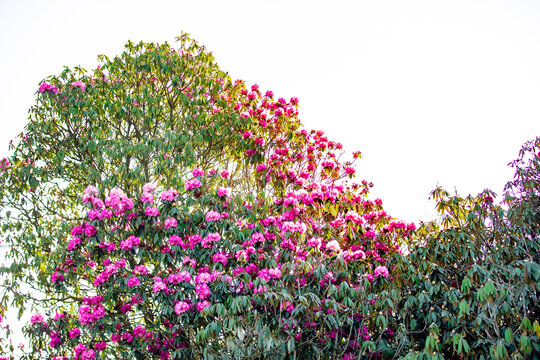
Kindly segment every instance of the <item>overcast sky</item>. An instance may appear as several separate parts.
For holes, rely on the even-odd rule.
[[[373,195],[381,197],[390,215],[410,221],[434,219],[433,204],[427,200],[429,192],[438,184],[464,195],[475,194],[488,187],[499,193],[513,173],[506,164],[516,157],[522,143],[538,135],[540,120],[540,1],[403,1],[184,1],[53,1],[0,0],[0,122],[0,155],[5,156],[8,142],[22,131],[39,82],[50,74],[58,74],[64,66],[81,65],[89,70],[96,66],[98,53],[113,56],[120,53],[127,40],[170,42],[182,31],[187,32],[214,53],[220,66],[233,77],[259,84],[262,90],[273,90],[276,96],[300,98],[300,116],[306,128],[322,129],[334,140],[342,142],[348,150],[360,150],[365,157],[358,163],[357,174],[375,184]]]

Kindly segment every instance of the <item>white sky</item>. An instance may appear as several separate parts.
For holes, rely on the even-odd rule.
[[[434,1],[242,1],[40,1],[0,0],[0,123],[0,154],[6,154],[8,141],[22,130],[40,80],[69,66],[81,65],[89,70],[96,66],[98,53],[113,56],[120,53],[126,40],[171,42],[183,29],[214,53],[220,66],[233,77],[259,84],[263,90],[273,90],[277,96],[300,98],[300,116],[306,128],[324,129],[331,139],[343,142],[347,149],[362,151],[364,158],[358,163],[357,174],[375,184],[373,194],[381,197],[390,215],[410,221],[434,219],[433,203],[427,201],[428,194],[438,183],[462,194],[477,193],[488,186],[500,194],[504,184],[514,173],[505,165],[516,157],[522,143],[539,135],[540,102],[540,1]]]

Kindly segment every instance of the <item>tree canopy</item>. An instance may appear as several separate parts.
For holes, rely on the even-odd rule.
[[[0,215],[5,256],[10,265],[2,267],[1,309],[13,308],[34,313],[24,332],[31,344],[22,357],[90,360],[95,358],[176,359],[251,359],[478,358],[534,358],[540,351],[538,290],[540,285],[539,248],[540,215],[539,138],[525,145],[515,165],[517,178],[507,184],[504,203],[496,205],[491,191],[461,199],[437,188],[433,193],[442,220],[416,226],[393,218],[385,211],[380,200],[368,198],[370,182],[355,179],[354,163],[361,153],[346,154],[339,142],[329,140],[322,131],[305,130],[298,117],[298,99],[275,98],[273,93],[231,78],[217,66],[210,52],[183,33],[178,39],[179,50],[167,44],[128,43],[123,54],[112,59],[100,55],[100,66],[90,74],[82,68],[68,69],[41,82],[28,122],[11,156],[0,163]],[[9,352],[9,345],[0,341],[1,351]]]

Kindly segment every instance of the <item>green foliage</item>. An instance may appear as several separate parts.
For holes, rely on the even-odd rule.
[[[410,247],[408,256],[397,255],[394,271],[398,279],[393,283],[402,296],[396,309],[398,313],[397,322],[401,325],[396,334],[405,350],[416,353],[415,358],[434,358],[497,359],[538,358],[540,353],[540,327],[536,325],[540,316],[539,290],[540,286],[540,203],[540,138],[525,144],[518,159],[512,163],[516,170],[515,179],[507,184],[504,196],[505,202],[499,206],[493,203],[494,194],[487,189],[476,197],[451,196],[440,187],[431,194],[437,202],[437,208],[441,216],[441,225],[434,223],[423,224],[416,234],[415,244]]]

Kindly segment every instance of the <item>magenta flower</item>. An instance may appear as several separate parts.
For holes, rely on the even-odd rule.
[[[146,333],[146,329],[142,326],[136,326],[133,330],[133,335],[137,337],[144,337]]]
[[[227,265],[227,256],[225,253],[219,252],[221,253],[217,253],[212,256],[212,259],[214,263],[222,263],[224,267],[225,266]]]
[[[107,346],[106,342],[102,341],[104,342],[99,342],[95,343],[95,348],[100,351],[101,351],[105,350]]]
[[[140,279],[139,281],[138,277],[132,277],[128,279],[127,286],[130,287],[135,287],[140,285]]]
[[[201,187],[201,182],[197,179],[192,179],[194,180],[190,180],[186,181],[185,185],[185,189],[188,190],[196,189]]]
[[[195,168],[192,172],[193,177],[204,176],[204,172],[203,170],[199,168]]]
[[[206,283],[201,283],[196,285],[196,292],[200,299],[203,300],[207,298],[211,295],[211,293],[210,289]]]
[[[31,320],[31,324],[45,323],[43,318],[41,314],[37,313],[33,315],[32,314]]]
[[[61,281],[64,281],[64,276],[61,274],[55,271],[51,276],[50,281],[54,284]]]
[[[39,90],[41,93],[45,92],[49,92],[55,94],[57,94],[59,91],[56,85],[44,82],[40,85]]]
[[[158,217],[160,215],[159,211],[157,207],[147,207],[145,211],[145,213],[147,216]]]
[[[202,301],[198,303],[197,304],[197,309],[200,313],[201,312],[207,307],[210,306],[209,302],[205,300],[203,301]]]
[[[79,328],[73,328],[73,329],[69,331],[69,337],[72,339],[76,337],[80,336],[81,332]]]

